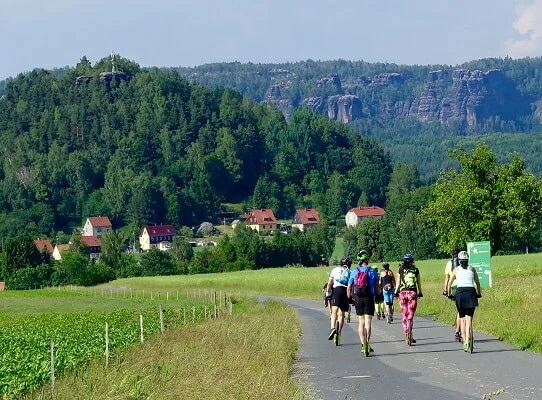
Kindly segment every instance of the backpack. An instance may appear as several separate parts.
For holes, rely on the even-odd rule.
[[[457,267],[459,266],[459,259],[457,257],[453,257],[455,258],[452,258],[451,263],[451,267],[452,271]]]
[[[338,283],[339,283],[346,286],[348,283],[349,278],[350,274],[350,269],[346,267],[342,267],[341,270],[340,276],[336,279]]]
[[[355,294],[359,297],[365,297],[371,294],[369,286],[369,271],[370,267],[365,265],[365,271],[361,271],[359,267],[357,268],[358,272],[355,278],[355,283],[354,281],[355,289]]]
[[[401,277],[402,284],[403,288],[408,289],[412,289],[416,290],[417,286],[417,279],[416,270],[412,269],[405,269]]]

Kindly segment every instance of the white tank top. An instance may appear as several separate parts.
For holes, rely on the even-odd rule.
[[[461,267],[457,267],[456,270],[456,278],[457,286],[458,288],[463,287],[475,287],[474,282],[474,273],[469,268],[465,269]]]

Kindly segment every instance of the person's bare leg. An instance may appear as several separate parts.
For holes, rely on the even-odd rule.
[[[359,316],[358,327],[358,332],[360,339],[360,341],[362,345],[365,343],[366,339],[365,316]]]
[[[330,324],[330,328],[333,329],[335,328],[335,324],[337,320],[338,308],[339,307],[334,306],[330,309],[332,310],[331,315]]]

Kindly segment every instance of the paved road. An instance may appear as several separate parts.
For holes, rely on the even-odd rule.
[[[357,317],[353,317],[351,323],[343,331],[341,347],[336,347],[327,338],[329,331],[329,320],[321,301],[281,299],[296,309],[300,317],[302,332],[297,368],[297,374],[306,381],[311,398],[329,400],[337,399],[414,400],[463,400],[474,399],[519,400],[542,400],[542,357],[516,349],[491,336],[475,333],[475,354],[464,353],[461,344],[452,341],[453,328],[425,318],[415,318],[414,336],[418,343],[409,348],[405,343],[400,321],[395,321],[391,324],[373,319],[373,335],[371,343],[375,351],[369,358],[362,357],[357,330]]]

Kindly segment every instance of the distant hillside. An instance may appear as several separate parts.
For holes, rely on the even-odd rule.
[[[522,131],[540,128],[542,113],[542,58],[514,60],[506,58],[477,60],[454,67],[443,65],[413,66],[357,61],[309,61],[283,64],[221,63],[204,65],[191,68],[177,68],[181,75],[206,86],[225,86],[233,88],[257,101],[275,105],[288,117],[296,107],[305,106],[333,119],[348,123],[357,120],[373,120],[382,124],[409,118],[424,123],[436,123],[452,127],[456,132],[509,131]]]
[[[38,235],[66,229],[89,215],[109,215],[116,227],[131,224],[136,230],[148,223],[166,223],[189,226],[212,220],[222,212],[221,203],[243,203],[245,207],[272,208],[279,217],[292,218],[296,207],[316,207],[327,220],[333,222],[358,203],[384,205],[386,189],[391,173],[391,163],[381,146],[360,136],[352,129],[307,110],[298,110],[292,114],[288,124],[277,109],[256,103],[227,88],[210,89],[187,81],[174,72],[155,68],[143,69],[133,61],[118,59],[114,71],[108,57],[93,65],[84,57],[76,66],[59,74],[38,69],[9,80],[0,101],[0,151],[3,161],[0,165],[0,236],[5,237],[24,232]]]

